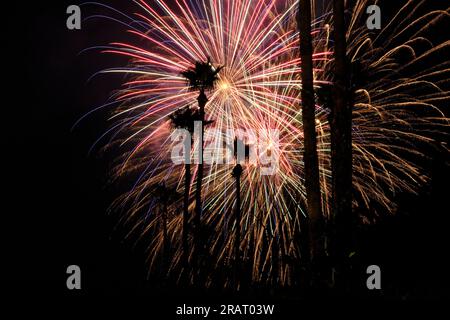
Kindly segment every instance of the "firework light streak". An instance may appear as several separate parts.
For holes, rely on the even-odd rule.
[[[112,43],[101,51],[129,57],[129,66],[102,71],[107,74],[118,73],[129,79],[113,96],[112,139],[127,151],[115,173],[118,177],[139,173],[139,177],[131,190],[116,201],[115,206],[126,209],[125,222],[131,224],[130,233],[141,232],[142,237],[152,236],[149,261],[154,267],[162,253],[163,233],[159,225],[158,202],[149,190],[156,184],[162,182],[183,194],[184,169],[172,163],[170,156],[173,145],[171,138],[172,129],[168,116],[182,107],[196,105],[197,93],[190,91],[185,80],[180,74],[196,61],[206,61],[209,56],[214,64],[223,66],[216,89],[208,93],[206,117],[215,121],[206,130],[207,144],[218,145],[221,138],[220,132],[247,130],[258,132],[279,131],[279,165],[274,176],[262,176],[258,164],[246,164],[241,180],[242,190],[241,248],[245,265],[250,266],[253,281],[262,282],[275,279],[282,284],[290,284],[293,262],[300,258],[294,240],[300,227],[299,216],[304,215],[305,193],[303,179],[300,63],[296,22],[296,1],[281,5],[274,0],[227,0],[195,1],[179,0],[170,6],[163,0],[152,1],[134,1],[138,10],[132,18],[121,13],[119,20],[128,25],[129,43]],[[441,59],[431,67],[412,74],[413,67],[426,59],[438,57],[441,51],[448,48],[448,42],[434,46],[425,38],[428,27],[438,20],[448,18],[448,12],[438,10],[416,20],[410,12],[415,2],[407,2],[392,21],[378,34],[370,34],[365,25],[367,1],[361,0],[355,4],[347,36],[349,44],[348,52],[353,65],[360,66],[358,78],[353,80],[354,90],[353,134],[355,206],[370,208],[375,205],[393,210],[392,196],[397,191],[415,192],[418,186],[427,179],[413,159],[424,156],[417,144],[431,144],[436,138],[436,133],[448,127],[448,121],[436,106],[449,98],[445,88],[449,65]],[[234,239],[234,180],[231,175],[233,164],[214,164],[205,166],[202,225],[209,230],[208,246],[211,268],[232,266]],[[332,81],[332,47],[330,14],[323,14],[313,25],[315,87],[325,86]],[[330,196],[330,153],[328,113],[327,107],[318,105],[316,113],[320,170],[324,214],[329,215],[328,203]],[[182,196],[168,206],[167,223],[172,249],[170,272],[179,273],[181,267]],[[192,183],[190,209],[194,208],[195,183]],[[208,283],[212,284],[212,273]]]

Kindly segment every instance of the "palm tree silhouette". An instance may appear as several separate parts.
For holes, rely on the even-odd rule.
[[[333,85],[333,108],[331,126],[332,192],[332,207],[334,234],[331,249],[334,256],[336,276],[334,284],[338,287],[345,287],[347,278],[343,274],[348,272],[345,261],[351,251],[352,243],[352,225],[354,218],[352,212],[352,104],[350,83],[351,75],[351,65],[347,56],[346,26],[345,19],[345,0],[333,0],[334,40],[334,71],[335,77]],[[354,65],[355,71],[362,72],[361,66]]]
[[[298,24],[300,36],[301,71],[302,87],[301,91],[302,107],[302,116],[304,135],[304,148],[305,182],[308,218],[306,222],[306,230],[308,246],[307,251],[303,253],[309,261],[309,269],[313,274],[308,273],[307,277],[312,275],[314,279],[316,269],[314,268],[315,262],[324,257],[325,253],[325,249],[324,218],[322,212],[319,166],[317,150],[317,141],[315,115],[315,101],[313,81],[314,77],[313,70],[311,26],[311,0],[299,0]]]
[[[169,116],[172,126],[177,129],[183,129],[189,131],[189,140],[190,144],[188,144],[189,148],[185,147],[185,176],[184,195],[183,218],[182,243],[183,252],[182,259],[183,269],[184,275],[187,275],[189,255],[189,243],[188,239],[189,231],[189,207],[190,197],[191,177],[190,158],[193,132],[194,132],[195,121],[201,121],[199,109],[194,109],[187,106],[176,111]]]
[[[232,175],[235,179],[236,196],[235,215],[235,236],[234,249],[235,253],[234,284],[236,290],[240,289],[239,288],[239,281],[241,262],[240,246],[241,242],[241,229],[240,225],[241,221],[241,178],[243,171],[242,165],[239,163],[243,160],[247,160],[249,157],[249,145],[244,145],[242,141],[235,138],[234,143],[234,156],[237,164],[233,167]],[[244,159],[242,159],[242,152],[244,152]]]
[[[170,248],[170,242],[168,234],[168,205],[177,199],[179,195],[176,191],[176,188],[170,188],[166,186],[164,182],[163,183],[159,183],[153,186],[153,190],[152,194],[158,201],[160,205],[160,210],[159,214],[163,231],[163,266],[162,271],[167,272],[169,264]]]
[[[201,131],[199,141],[199,160],[196,184],[196,198],[195,207],[194,226],[195,230],[194,235],[194,250],[193,254],[194,272],[194,281],[198,286],[199,266],[199,259],[202,243],[200,228],[200,224],[202,211],[202,200],[201,196],[202,192],[203,168],[203,140],[205,120],[205,107],[208,101],[205,91],[213,89],[218,81],[218,75],[223,66],[215,68],[212,64],[209,57],[206,62],[200,61],[195,62],[195,64],[193,68],[184,71],[180,74],[187,80],[190,90],[199,91],[199,95],[197,99],[199,107],[199,116],[201,123]]]

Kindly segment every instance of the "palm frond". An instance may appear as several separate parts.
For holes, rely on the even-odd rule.
[[[209,57],[206,62],[200,61],[196,61],[193,68],[181,72],[181,74],[186,80],[189,86],[190,90],[196,91],[197,90],[209,90],[214,89],[215,85],[219,79],[218,76],[219,72],[225,67],[221,66],[215,68],[211,62]]]

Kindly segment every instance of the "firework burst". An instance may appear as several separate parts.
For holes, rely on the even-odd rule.
[[[115,111],[111,117],[114,140],[126,151],[115,171],[116,176],[126,176],[138,172],[139,176],[132,189],[116,201],[115,206],[127,209],[123,220],[132,224],[130,233],[139,231],[143,237],[152,237],[149,255],[150,266],[156,266],[163,253],[164,243],[169,236],[171,251],[168,272],[179,273],[182,268],[182,198],[174,198],[164,209],[152,188],[161,183],[182,194],[185,173],[180,165],[174,165],[170,156],[174,144],[169,116],[181,108],[196,105],[197,93],[190,90],[181,72],[192,67],[194,61],[206,61],[209,57],[216,65],[223,65],[216,88],[208,93],[206,117],[214,121],[207,129],[205,135],[206,145],[219,146],[224,134],[235,137],[241,129],[263,134],[275,129],[279,132],[277,169],[273,175],[261,175],[261,164],[248,162],[242,175],[241,228],[240,246],[244,263],[255,282],[275,281],[287,285],[291,283],[294,262],[301,257],[295,242],[300,228],[300,216],[304,215],[305,191],[303,180],[300,62],[296,21],[297,5],[295,1],[281,6],[274,0],[250,0],[178,1],[172,6],[160,0],[155,2],[134,1],[138,10],[132,18],[124,15],[130,36],[129,43],[113,43],[102,51],[129,57],[129,66],[102,71],[124,75],[129,79],[112,98]],[[437,57],[449,44],[432,45],[426,38],[427,29],[440,19],[448,19],[448,11],[435,11],[416,20],[409,10],[416,2],[409,0],[383,31],[371,34],[365,27],[366,0],[359,0],[351,12],[350,25],[347,36],[349,44],[348,52],[355,74],[352,83],[354,91],[353,133],[355,206],[368,208],[375,204],[393,210],[392,194],[400,190],[414,192],[426,179],[414,158],[425,156],[417,144],[429,145],[437,139],[436,133],[448,127],[448,122],[437,106],[448,100],[446,80],[449,69],[446,61],[412,74],[413,67],[427,59]],[[234,179],[231,174],[234,164],[206,164],[203,188],[203,214],[201,223],[205,230],[210,270],[232,266],[233,257],[235,218],[233,212],[235,200]],[[333,42],[330,36],[331,25],[330,13],[323,13],[313,24],[315,87],[320,91],[332,82]],[[327,103],[319,104],[316,109],[319,160],[324,213],[329,217],[330,177],[330,151]],[[215,274],[208,274],[207,285],[212,285]],[[193,211],[195,201],[192,196],[190,207]],[[270,146],[270,134],[264,139]],[[196,192],[192,183],[191,196]],[[164,210],[164,224],[160,221]]]

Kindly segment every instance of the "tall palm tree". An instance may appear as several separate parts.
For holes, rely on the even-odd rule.
[[[237,164],[233,167],[232,175],[235,179],[236,196],[235,213],[235,240],[234,244],[235,262],[234,274],[235,288],[238,289],[239,287],[239,281],[238,279],[240,274],[241,258],[240,248],[241,240],[241,225],[240,227],[241,219],[241,178],[243,171],[242,165],[239,163],[243,160],[246,161],[249,157],[249,145],[245,145],[240,139],[235,138],[234,143],[234,156]],[[241,152],[244,152],[244,155],[241,155]]]
[[[189,224],[189,204],[191,180],[190,155],[191,148],[188,151],[186,147],[185,162],[185,175],[184,194],[183,217],[182,244],[183,251],[182,262],[185,276],[188,269],[189,243],[188,244]],[[195,121],[200,121],[200,114],[198,109],[194,109],[187,106],[176,111],[172,114],[169,117],[174,128],[187,130],[189,133],[190,145],[192,145],[192,138],[194,130]]]
[[[238,162],[233,169],[232,175],[235,179],[236,196],[235,213],[235,245],[234,249],[235,253],[235,268],[234,273],[235,271],[234,279],[235,283],[235,287],[237,290],[239,285],[238,280],[241,260],[240,254],[241,232],[240,224],[241,218],[241,208],[240,210],[241,203],[241,199],[240,195],[241,191],[241,180],[240,180],[243,170],[242,166]]]
[[[334,36],[334,71],[335,75],[331,129],[332,155],[332,208],[335,232],[333,242],[333,246],[336,256],[339,270],[344,263],[344,259],[350,253],[352,225],[352,134],[352,108],[350,96],[350,82],[349,84],[350,73],[348,61],[346,53],[347,49],[346,38],[345,13],[344,0],[333,0]]]
[[[153,186],[153,195],[158,201],[160,206],[160,210],[159,215],[161,220],[161,224],[163,231],[163,270],[165,273],[168,269],[170,252],[170,242],[168,234],[168,205],[172,202],[178,198],[178,194],[175,188],[170,188],[165,185],[165,183],[160,183]]]
[[[307,228],[309,248],[309,260],[313,263],[324,256],[324,220],[322,210],[319,169],[317,149],[316,123],[315,120],[315,101],[313,81],[313,64],[312,55],[313,53],[311,31],[311,0],[300,0],[299,5],[298,22],[300,37],[301,71],[302,87],[301,93],[302,103],[302,116],[304,135],[304,154],[305,176],[306,195],[307,199],[308,223]]]
[[[199,112],[201,124],[201,131],[199,140],[200,144],[199,151],[199,161],[197,173],[196,188],[196,200],[194,222],[195,227],[194,240],[194,264],[196,269],[199,269],[199,257],[202,243],[201,236],[200,225],[202,210],[202,196],[203,164],[203,140],[205,120],[205,107],[208,101],[205,91],[213,89],[218,80],[218,75],[222,68],[222,66],[215,68],[212,64],[209,57],[206,62],[200,61],[195,62],[195,64],[193,68],[184,71],[180,74],[187,80],[190,89],[194,91],[199,91],[199,95],[197,99],[199,107]],[[194,271],[194,276],[199,276],[199,270]]]

